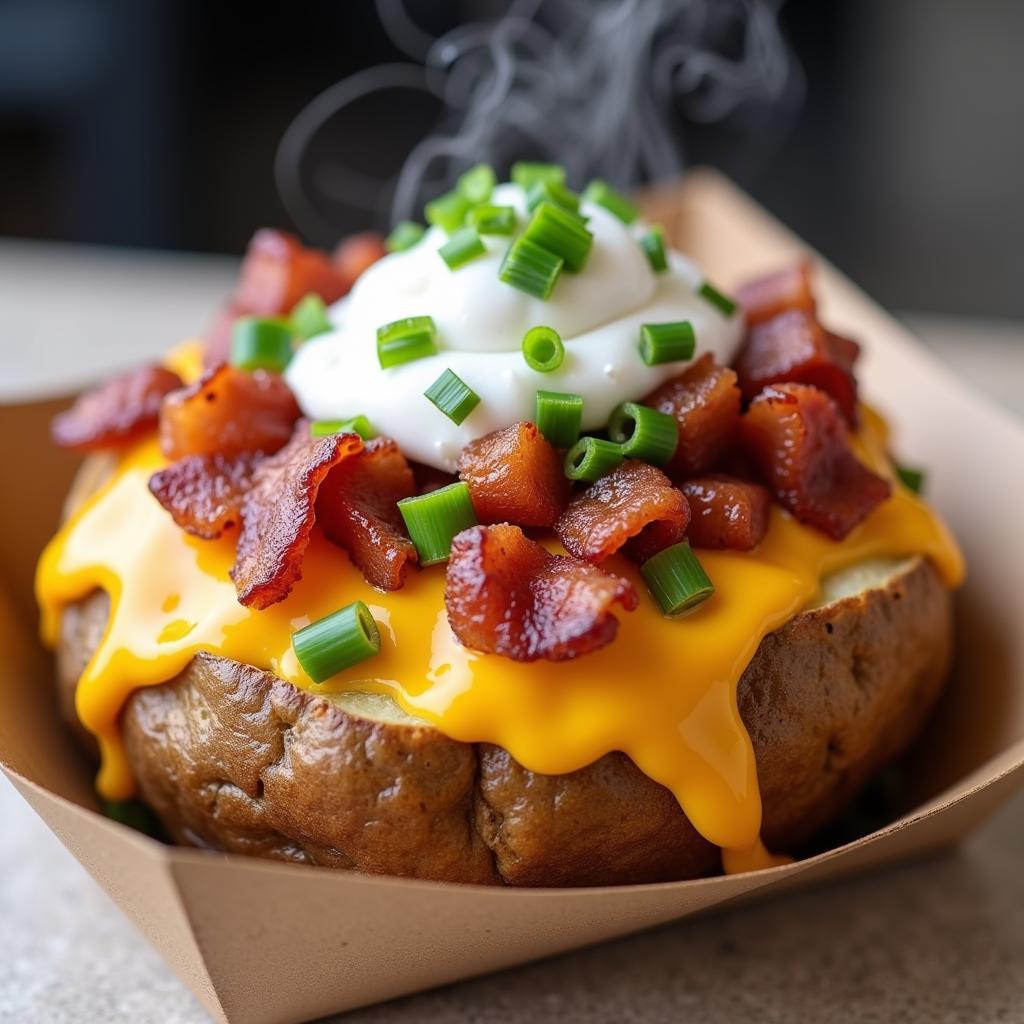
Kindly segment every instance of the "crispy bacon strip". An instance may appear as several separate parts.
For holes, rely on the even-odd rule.
[[[219,537],[224,531],[240,522],[244,495],[250,489],[257,464],[262,456],[258,453],[247,453],[235,456],[188,456],[153,474],[149,481],[149,489],[178,525],[189,533],[204,539]]]
[[[658,468],[637,460],[627,460],[609,474],[601,478],[572,500],[556,525],[556,531],[569,554],[597,564],[621,548],[638,562],[643,562],[659,551],[682,539],[690,518],[690,511],[686,498]]]
[[[119,376],[80,396],[71,408],[55,417],[51,429],[53,440],[60,446],[83,451],[93,451],[118,446],[135,439],[156,426],[162,402],[166,395],[182,386],[182,380],[172,371],[160,366],[146,366]]]
[[[768,528],[771,497],[767,489],[760,485],[723,474],[715,474],[687,481],[680,487],[688,501],[692,515],[687,532],[688,539],[696,547],[748,551],[758,546]]]
[[[289,440],[301,412],[291,391],[281,376],[262,371],[247,372],[222,364],[207,372],[192,385],[167,396],[160,411],[160,434],[162,450],[168,459],[175,460],[191,455],[217,455],[228,457],[251,451],[275,452]]]
[[[736,296],[744,311],[747,324],[751,326],[771,319],[788,310],[800,310],[813,317],[816,306],[811,286],[811,263],[805,260],[791,266],[749,282],[738,289]]]
[[[891,493],[891,484],[862,465],[850,448],[847,429],[834,400],[816,387],[793,383],[768,386],[752,403],[743,421],[743,441],[777,500],[800,521],[816,527],[835,539],[841,539]]]
[[[860,349],[856,342],[830,333],[823,329],[809,312],[801,310],[791,310],[752,326],[735,365],[744,398],[751,399],[769,384],[792,382],[813,385],[833,396],[848,422],[855,423],[857,396],[857,386],[853,368]]]
[[[706,354],[680,375],[663,385],[645,399],[644,404],[676,417],[680,441],[667,470],[672,479],[683,479],[704,473],[716,466],[737,438],[740,418],[740,395],[734,370],[716,365],[712,354]]]
[[[408,566],[417,564],[416,549],[406,534],[397,502],[416,493],[412,470],[394,440],[378,438],[369,442],[362,451],[334,467],[320,489],[316,507],[316,516],[328,538],[346,549],[352,560],[372,586],[385,591],[397,590],[402,586]]]
[[[478,519],[483,523],[514,522],[524,526],[547,527],[553,526],[568,501],[570,485],[563,471],[562,459],[533,423],[523,421],[470,442],[462,451],[458,464],[461,479],[467,483]]]
[[[513,525],[476,526],[455,536],[447,572],[445,598],[450,626],[461,643],[474,649],[521,661],[573,659],[598,649],[613,640],[619,625],[611,610],[616,603],[629,612],[639,603],[635,588],[628,582],[577,559],[553,555]]]
[[[386,255],[387,251],[383,237],[377,232],[369,231],[351,235],[341,241],[336,247],[332,256],[332,266],[346,286],[346,292],[368,267]]]
[[[363,450],[362,440],[357,434],[340,434],[317,438],[310,436],[307,422],[299,423],[291,441],[278,452],[262,460],[255,471],[252,488],[246,493],[242,506],[242,530],[238,540],[235,564],[231,571],[240,603],[248,607],[262,609],[284,599],[301,576],[301,564],[315,520],[315,507],[319,490],[332,469]]]

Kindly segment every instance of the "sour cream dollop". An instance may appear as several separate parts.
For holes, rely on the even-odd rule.
[[[537,390],[572,392],[584,398],[583,429],[601,428],[620,401],[639,399],[686,367],[685,361],[647,367],[638,355],[640,324],[687,320],[694,326],[698,355],[711,351],[722,363],[730,360],[740,339],[741,317],[727,317],[696,292],[705,279],[698,267],[679,253],[669,252],[669,269],[656,275],[637,241],[645,226],[624,224],[601,206],[583,201],[581,209],[595,238],[590,256],[580,274],[562,273],[549,300],[541,301],[498,280],[498,271],[511,237],[485,235],[487,253],[452,271],[437,252],[447,235],[433,227],[414,248],[382,258],[360,277],[349,296],[333,306],[329,316],[335,328],[303,344],[285,373],[305,414],[315,419],[343,419],[364,413],[379,433],[394,439],[409,458],[446,471],[454,471],[462,448],[470,441],[521,420],[533,420]],[[432,316],[437,329],[437,355],[381,370],[375,345],[378,326],[412,316]],[[450,369],[480,396],[480,403],[459,426],[448,419],[423,394],[446,369]],[[520,350],[524,334],[534,325],[552,326],[562,337],[567,355],[558,371],[543,374],[529,368]],[[528,220],[523,190],[513,184],[497,187],[491,202],[516,208],[520,230]]]

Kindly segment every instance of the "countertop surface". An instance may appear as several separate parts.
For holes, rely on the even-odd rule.
[[[771,1022],[982,1024],[1024,1021],[1024,799],[1021,793],[957,852],[745,909],[666,927],[561,957],[349,1014],[345,1022],[373,1024],[475,1022],[715,1022],[750,1019]],[[197,1024],[208,1019],[202,1008],[0,775],[0,1021],[4,1024],[116,1024]],[[21,339],[39,324],[39,273],[45,264],[48,284],[61,277],[83,297],[80,305],[67,299],[52,321],[61,334],[59,361],[73,360],[83,338],[99,338],[103,371],[158,351],[181,332],[204,324],[234,273],[229,260],[102,252],[0,241],[0,352],[14,370],[0,385],[0,401],[34,391],[38,364]],[[910,325],[981,389],[1024,416],[1024,326],[909,314]],[[154,328],[138,338],[139,308],[145,307]]]

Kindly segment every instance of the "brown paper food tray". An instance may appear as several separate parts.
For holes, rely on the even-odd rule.
[[[30,589],[32,562],[56,520],[72,466],[46,442],[45,425],[55,403],[0,408],[0,442],[8,483],[0,511],[0,554],[7,599],[0,592],[0,637],[7,665],[0,675],[0,760],[15,786],[219,1020],[252,1024],[290,1024],[583,946],[742,899],[823,881],[940,848],[967,834],[1024,780],[1024,622],[1018,595],[1024,572],[1024,546],[1017,537],[1024,482],[1011,468],[1024,466],[1024,428],[968,391],[895,322],[827,264],[820,263],[819,289],[827,323],[864,341],[863,390],[895,423],[897,450],[928,468],[930,496],[947,517],[965,548],[971,574],[958,602],[958,656],[954,683],[922,746],[914,769],[918,807],[882,831],[815,857],[772,871],[670,884],[569,890],[518,890],[446,885],[292,866],[166,847],[96,815],[88,773],[56,718],[48,657],[36,645]],[[698,170],[683,185],[649,192],[645,204],[680,246],[701,262],[712,280],[727,288],[809,249],[718,175]]]

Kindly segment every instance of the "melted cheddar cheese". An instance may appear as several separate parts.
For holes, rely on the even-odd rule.
[[[319,692],[364,691],[390,695],[404,710],[432,724],[454,740],[500,744],[528,770],[562,774],[581,768],[612,750],[625,751],[646,774],[672,791],[699,833],[725,850],[726,869],[738,870],[770,863],[759,843],[761,807],[753,748],[737,709],[737,682],[762,639],[816,599],[824,576],[872,557],[926,555],[952,588],[964,572],[959,551],[944,525],[924,503],[901,486],[841,543],[800,525],[776,506],[766,538],[755,552],[701,551],[701,561],[716,588],[712,598],[682,619],[666,618],[647,594],[635,566],[616,556],[606,567],[632,580],[644,598],[635,613],[619,613],[620,629],[614,643],[577,661],[521,663],[464,649],[453,636],[443,607],[444,568],[411,573],[403,590],[385,595],[371,590],[342,550],[314,533],[299,582],[287,599],[261,612],[241,607],[228,573],[234,559],[235,532],[213,541],[197,540],[180,530],[147,490],[148,477],[165,463],[153,438],[125,453],[112,479],[76,511],[48,546],[38,567],[37,586],[46,642],[57,643],[62,607],[103,588],[112,606],[107,632],[80,679],[76,702],[81,721],[98,738],[103,758],[97,788],[110,800],[131,796],[134,784],[119,734],[118,715],[133,690],[171,680],[201,651],[261,667],[303,688]],[[359,598],[367,603],[380,628],[381,655],[316,686],[301,669],[290,645],[293,631]],[[877,468],[885,468],[883,424],[865,409],[865,427],[856,441],[862,457]]]

